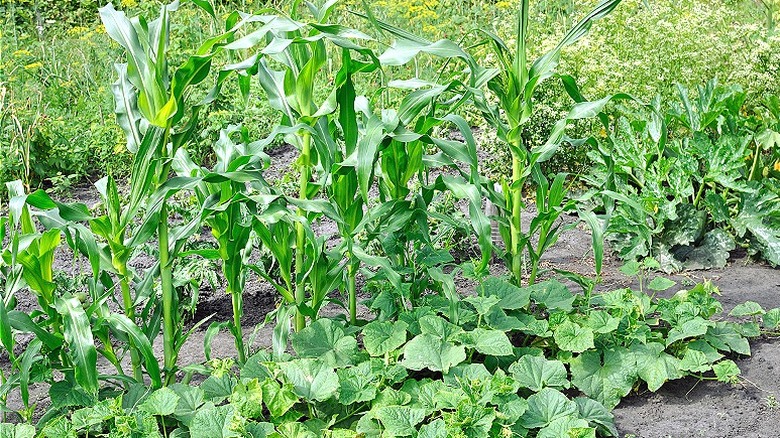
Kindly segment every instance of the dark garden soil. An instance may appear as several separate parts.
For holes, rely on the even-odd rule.
[[[656,393],[642,392],[625,398],[614,412],[621,436],[649,438],[686,438],[690,437],[767,438],[780,436],[780,339],[761,339],[752,343],[752,357],[734,358],[742,371],[741,383],[733,386],[713,381],[700,381],[690,378],[669,383]],[[780,270],[751,260],[742,254],[733,257],[725,269],[690,272],[672,277],[679,285],[663,294],[667,295],[707,279],[719,287],[725,315],[736,305],[747,300],[756,301],[766,309],[780,307]],[[244,323],[246,340],[255,333],[254,348],[271,347],[271,325],[255,329],[275,307],[279,295],[267,284],[251,277],[244,294]],[[556,246],[545,255],[543,267],[563,269],[593,276],[593,269],[590,234],[584,227],[578,227],[565,233]],[[213,315],[213,320],[224,321],[232,317],[231,298],[218,289],[202,291],[194,321]],[[613,257],[605,261],[603,281],[598,289],[605,290],[638,285],[618,271],[620,262]],[[179,359],[181,365],[204,361],[203,345],[204,327],[192,335],[181,352]],[[232,337],[226,331],[215,337],[212,344],[212,357],[236,356]],[[75,261],[70,253],[64,251],[57,255],[56,267],[69,273],[88,270],[85,261]],[[281,168],[288,167],[295,154],[283,147],[275,153],[272,172],[281,173]],[[96,191],[78,190],[74,198],[89,205],[97,202]],[[151,257],[142,255],[132,261],[132,266],[142,271],[153,264]],[[20,296],[18,310],[25,310],[37,307],[32,297]],[[30,395],[44,406],[47,397],[45,388],[39,388]],[[470,293],[472,285],[465,281],[458,281],[463,293]],[[340,309],[326,308],[324,313],[335,314]],[[156,348],[162,356],[162,346],[157,342]],[[370,317],[363,308],[363,317]]]

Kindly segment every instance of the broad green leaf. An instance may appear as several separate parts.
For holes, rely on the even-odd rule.
[[[464,330],[459,326],[451,323],[438,316],[432,315],[426,315],[419,319],[420,332],[424,334],[429,334],[443,340],[451,340]]]
[[[518,395],[514,394],[501,401],[501,403],[497,408],[498,412],[503,416],[503,420],[508,424],[516,423],[526,411],[528,407],[528,403],[526,399],[520,398]]]
[[[28,424],[20,424],[0,423],[0,438],[34,438],[36,434],[35,426]]]
[[[664,352],[665,346],[659,343],[650,343],[643,345],[636,345],[632,349],[636,356],[636,360],[639,377],[643,379],[647,384],[649,390],[655,392],[668,380],[674,380],[682,377],[683,375],[680,370],[680,360]]]
[[[421,426],[418,434],[416,438],[447,438],[447,433],[445,421],[439,418],[430,423]]]
[[[727,352],[731,351],[746,356],[750,356],[750,346],[748,342],[734,327],[731,323],[725,322],[716,322],[710,326],[704,338],[707,342],[718,350]]]
[[[718,350],[711,345],[706,341],[702,339],[696,339],[698,340],[690,341],[687,345],[687,349],[698,351],[704,353],[709,363],[713,363],[723,358],[723,354],[719,353]]]
[[[704,336],[707,331],[710,323],[706,320],[698,316],[686,321],[678,327],[675,327],[670,330],[666,342],[666,347],[677,341],[694,337]]]
[[[634,354],[625,349],[608,349],[603,351],[603,364],[601,354],[597,351],[588,351],[572,359],[570,367],[572,375],[572,383],[584,393],[600,402],[609,409],[614,408],[631,390],[637,378],[636,361]]]
[[[234,430],[234,424],[233,419],[236,414],[233,406],[229,405],[225,405],[201,410],[196,413],[193,419],[190,429],[190,434],[191,438],[239,438],[243,435]]]
[[[167,416],[171,415],[175,412],[180,399],[180,398],[174,391],[169,388],[162,388],[155,391],[141,404],[140,409],[152,415],[163,416]]]
[[[713,365],[712,368],[716,375],[718,381],[729,383],[734,383],[737,379],[741,372],[735,362],[731,360],[723,360]]]
[[[591,428],[586,420],[580,419],[573,415],[558,418],[542,429],[537,433],[537,438],[556,438],[560,437],[577,438],[596,438],[595,428]]]
[[[620,272],[629,277],[633,277],[639,275],[641,268],[641,263],[635,260],[631,260],[626,263],[619,268]]]
[[[382,322],[374,321],[363,327],[363,344],[367,352],[372,356],[382,356],[397,349],[406,342],[406,332],[408,325],[402,321],[391,322],[387,321]]]
[[[425,409],[427,416],[443,409],[454,409],[467,397],[462,389],[446,384],[441,380],[433,380],[427,379],[419,383],[415,380],[407,380],[402,387],[401,391],[408,393],[411,399],[410,406]],[[453,379],[457,383],[456,379]]]
[[[231,405],[245,418],[254,419],[261,418],[263,411],[263,391],[259,381],[256,379],[249,379],[242,382],[239,382],[234,386],[233,391],[228,400]]]
[[[287,438],[317,438],[317,434],[308,429],[304,423],[298,422],[286,422],[277,427],[278,433],[271,435],[272,437]]]
[[[594,425],[605,435],[617,437],[619,435],[615,426],[613,414],[605,407],[600,403],[592,399],[584,397],[578,397],[573,400],[577,403],[580,418],[587,420],[590,425]]]
[[[499,330],[495,330],[479,328],[475,328],[474,330],[461,333],[458,337],[467,347],[472,348],[482,354],[492,356],[508,356],[513,354],[513,346],[504,331]]]
[[[432,371],[440,371],[446,374],[452,367],[462,362],[466,359],[465,347],[461,346],[456,346],[433,335],[428,333],[424,333],[417,336],[408,342],[404,348],[404,359],[400,364],[407,368],[418,371],[426,368]]]
[[[735,242],[733,237],[727,232],[719,228],[710,231],[705,235],[700,244],[686,253],[684,263],[685,269],[692,270],[722,268],[726,266],[730,253],[735,247]]]
[[[411,395],[403,391],[398,391],[392,388],[387,387],[378,394],[371,404],[372,409],[376,409],[387,406],[404,406],[409,404],[412,398]]]
[[[569,416],[576,415],[578,411],[577,404],[559,391],[551,388],[545,388],[528,398],[528,408],[521,418],[520,423],[523,427],[530,428],[542,428],[547,426],[555,420]]]
[[[263,400],[272,417],[279,418],[286,414],[299,400],[294,391],[293,386],[289,384],[281,385],[274,379],[267,379],[262,383]]]
[[[711,369],[711,365],[704,353],[700,351],[692,349],[687,349],[685,354],[679,365],[679,368],[684,371],[688,371],[694,373],[703,373]]]
[[[189,427],[195,415],[204,404],[205,398],[204,392],[198,387],[176,383],[176,384],[168,386],[180,397],[174,413],[175,417],[186,426]]]
[[[676,285],[677,283],[671,280],[664,277],[659,276],[654,278],[647,286],[650,290],[657,291],[663,291],[668,289]]]
[[[748,230],[754,239],[754,245],[761,253],[763,257],[775,266],[780,265],[780,230],[777,212],[780,205],[780,198],[770,190],[763,189],[751,194],[744,195],[740,212],[731,222],[739,237],[743,237]]]
[[[462,300],[471,304],[476,310],[477,314],[483,316],[489,313],[492,307],[501,301],[501,299],[495,296],[488,296],[484,297],[480,296],[471,296]]]
[[[553,279],[529,286],[531,299],[535,302],[540,304],[550,310],[560,310],[568,312],[572,310],[572,304],[575,298],[566,286],[558,281]]]
[[[588,327],[583,327],[573,322],[567,320],[554,329],[554,339],[559,348],[563,350],[578,353],[594,348],[594,338],[593,331]]]
[[[58,408],[69,407],[77,407],[90,406],[97,401],[95,395],[86,393],[81,387],[74,387],[72,383],[66,380],[53,383],[49,389],[49,396],[53,406]]]
[[[272,437],[275,432],[275,428],[273,424],[265,422],[255,423],[249,422],[246,426],[246,431],[250,438],[265,438]]]
[[[77,438],[78,436],[77,431],[74,430],[71,422],[67,420],[67,418],[63,416],[54,419],[48,422],[43,428],[39,437],[52,438]]]
[[[761,329],[758,323],[752,321],[748,321],[743,323],[739,323],[735,326],[738,332],[743,336],[747,338],[758,338],[761,334]]]
[[[496,412],[494,408],[490,407],[484,407],[477,404],[464,403],[459,406],[452,417],[452,424],[450,428],[451,433],[457,433],[459,432],[468,437],[484,437],[489,435],[492,425],[496,418]]]
[[[376,397],[377,389],[372,371],[370,362],[363,362],[357,366],[339,369],[337,371],[340,384],[339,397],[339,402],[344,405],[349,405],[354,403],[371,401]]]
[[[748,301],[735,306],[734,308],[729,314],[730,316],[739,317],[752,316],[763,315],[765,312],[761,306],[757,303],[752,301]]]
[[[450,373],[444,376],[444,383],[450,386],[456,387],[465,382],[465,384],[473,386],[480,383],[490,381],[493,376],[482,363],[462,363],[452,369]]]
[[[288,362],[280,363],[279,366],[293,385],[296,394],[310,401],[325,401],[336,395],[339,388],[339,383],[337,375],[332,367],[321,361],[313,359],[301,359]]]
[[[215,403],[220,403],[232,394],[232,391],[235,383],[229,374],[225,374],[218,377],[214,375],[209,376],[199,387],[204,391],[205,398]]]
[[[570,384],[568,380],[568,374],[562,362],[555,360],[552,361],[540,356],[524,355],[516,362],[509,367],[509,372],[513,375],[515,380],[523,387],[539,393],[544,387],[563,388],[568,388]]]
[[[300,357],[315,357],[320,358],[334,366],[345,366],[351,364],[357,351],[357,342],[354,337],[346,335],[339,322],[326,318],[321,318],[294,335],[292,341],[293,348]]]
[[[780,325],[780,308],[773,308],[765,313],[762,318],[762,325],[765,329],[772,330],[777,329]]]
[[[477,292],[489,297],[494,296],[501,300],[495,305],[503,310],[517,310],[527,307],[530,301],[531,291],[529,288],[520,288],[512,284],[507,281],[497,277],[489,277],[479,286]]]
[[[425,410],[413,408],[406,406],[386,406],[378,409],[375,414],[376,418],[380,421],[385,428],[386,432],[391,436],[409,436],[413,435],[417,432],[416,425],[423,421],[425,417]]]
[[[621,320],[611,315],[606,311],[602,310],[594,310],[588,315],[587,326],[592,329],[594,333],[606,334],[611,333],[617,330]]]

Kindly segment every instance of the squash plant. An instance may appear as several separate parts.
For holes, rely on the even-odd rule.
[[[774,264],[780,263],[778,245],[780,230],[775,212],[779,201],[777,179],[769,168],[776,147],[771,122],[756,135],[750,133],[759,126],[753,118],[742,114],[746,94],[737,86],[719,86],[713,79],[692,98],[685,88],[680,87],[680,99],[665,110],[660,99],[640,109],[625,109],[615,115],[613,122],[602,116],[606,135],[588,155],[594,164],[592,171],[585,179],[593,188],[587,197],[593,196],[606,223],[606,237],[619,255],[628,261],[650,256],[658,260],[662,269],[668,272],[686,269],[705,269],[725,266],[730,253],[738,244]]]

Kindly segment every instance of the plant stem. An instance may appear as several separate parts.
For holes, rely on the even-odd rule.
[[[7,392],[0,396],[0,402],[2,407],[5,408],[7,403]],[[1,368],[0,370],[0,386],[5,385],[6,381],[5,374]],[[2,415],[0,418],[4,424],[7,420],[7,414],[5,409],[2,410]],[[4,305],[4,303],[0,303],[0,305]]]
[[[173,306],[174,298],[174,290],[172,278],[172,261],[170,261],[168,231],[168,214],[167,205],[163,202],[160,213],[160,221],[158,225],[161,281],[163,313],[163,337],[165,380],[163,384],[167,385],[173,383],[175,372],[176,360],[175,341],[174,337],[175,333]]]
[[[130,290],[129,279],[126,263],[120,263],[119,276],[120,274],[120,286],[122,295],[125,314],[128,319],[135,323],[135,311]],[[143,376],[141,368],[141,359],[137,350],[131,340],[130,347],[131,363],[133,371],[133,376],[138,383],[143,383]]]
[[[349,303],[350,323],[353,325],[357,324],[357,320],[356,313],[357,313],[356,306],[357,299],[356,298],[356,267],[354,263],[350,262],[348,266],[348,270],[347,287],[348,291]],[[351,254],[350,257],[351,260]]]
[[[704,181],[702,181],[693,203],[694,207],[698,206],[700,200],[703,194],[706,187],[706,185]]]
[[[511,244],[510,253],[512,257],[512,263],[511,270],[514,278],[518,286],[522,284],[522,271],[521,248],[520,244],[521,232],[522,198],[522,185],[518,183],[522,178],[522,164],[519,156],[514,151],[512,155],[513,165],[512,185],[510,187],[510,192],[512,197],[511,204],[512,209],[511,216]]]
[[[542,253],[547,241],[549,234],[549,226],[545,225],[539,234],[539,240],[537,245],[536,254],[532,255],[533,262],[532,264],[532,268],[529,279],[529,285],[535,284],[536,279],[538,272],[539,265]]]
[[[755,177],[755,173],[757,168],[758,160],[760,153],[760,146],[759,142],[754,140],[756,144],[756,148],[754,152],[753,151],[754,157],[753,162],[751,168],[750,175],[749,173],[748,181],[753,181]]]
[[[235,344],[238,354],[238,358],[239,364],[244,364],[246,361],[246,353],[243,341],[243,335],[241,322],[241,318],[243,314],[243,303],[241,291],[236,291],[231,288],[230,293],[232,298],[233,314],[233,319]]]
[[[305,301],[305,283],[302,281],[305,249],[305,230],[303,222],[296,222],[296,237],[295,278],[296,282],[295,291],[296,305],[301,306]],[[311,153],[311,134],[305,131],[302,135],[301,172],[299,183],[299,195],[300,199],[304,200],[308,198],[308,185],[310,177]],[[301,314],[300,308],[296,311],[295,322],[295,330],[299,331],[304,328],[306,324],[305,315]],[[302,208],[298,208],[297,213],[300,217],[305,217],[305,212]]]

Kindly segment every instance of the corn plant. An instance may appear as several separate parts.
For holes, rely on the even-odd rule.
[[[183,344],[184,334],[180,332],[172,272],[173,261],[187,237],[197,229],[197,221],[171,230],[166,200],[174,193],[186,187],[192,187],[196,182],[188,178],[170,179],[172,162],[178,150],[186,146],[192,137],[201,106],[213,99],[211,95],[201,102],[192,103],[188,97],[192,89],[209,77],[213,57],[234,35],[240,24],[234,21],[226,32],[206,41],[178,67],[171,69],[167,52],[169,43],[171,15],[179,6],[178,1],[161,7],[160,16],[149,23],[142,17],[129,19],[110,4],[99,11],[108,34],[124,49],[127,64],[117,64],[118,80],[114,86],[117,118],[128,139],[128,149],[135,154],[138,173],[134,173],[131,187],[132,199],[146,197],[144,227],[155,223],[159,254],[159,276],[162,290],[161,311],[166,382],[172,382],[176,370],[177,348]],[[207,2],[194,2],[214,17],[214,12]]]
[[[523,274],[523,245],[531,239],[524,235],[521,226],[524,204],[522,194],[527,179],[534,171],[540,162],[549,158],[555,151],[562,137],[567,121],[560,122],[554,127],[551,140],[537,148],[527,148],[524,139],[524,128],[533,114],[533,94],[541,83],[554,75],[563,49],[585,36],[593,22],[607,15],[619,4],[621,0],[603,0],[570,30],[554,48],[531,63],[528,58],[529,0],[522,0],[518,10],[515,47],[511,47],[497,36],[486,32],[486,43],[490,45],[498,63],[498,73],[487,83],[492,96],[475,89],[474,101],[490,125],[497,129],[498,138],[509,148],[512,158],[512,175],[510,181],[504,181],[498,197],[504,201],[498,203],[502,236],[506,250],[506,260],[515,282],[520,284]],[[568,115],[567,119],[575,119],[583,116],[581,107]]]
[[[131,378],[124,374],[122,360],[127,349],[138,355],[138,363],[133,355],[133,367],[145,367],[152,387],[161,387],[160,370],[148,337],[131,319],[121,313],[113,313],[108,304],[115,292],[112,275],[119,275],[113,266],[111,253],[107,244],[99,243],[95,236],[83,223],[99,220],[90,216],[85,206],[78,204],[68,205],[55,202],[42,191],[26,194],[20,181],[7,184],[10,197],[9,218],[4,219],[2,234],[8,234],[8,245],[2,252],[1,270],[5,284],[0,320],[0,338],[18,375],[3,383],[0,397],[5,398],[10,388],[19,387],[24,405],[31,411],[28,388],[31,381],[46,381],[52,385],[52,393],[73,392],[84,400],[96,400],[100,379],[118,383],[145,382],[139,371]],[[91,272],[87,293],[62,290],[54,280],[54,251],[65,242],[76,255],[81,254],[88,259]],[[28,313],[15,310],[16,293],[25,288],[37,298],[38,308]],[[17,358],[13,352],[15,332],[31,334],[34,338]],[[116,369],[116,373],[99,375],[97,365],[98,354]],[[56,382],[50,369],[59,370],[65,378]],[[52,405],[53,412],[64,405]]]
[[[254,241],[253,234],[254,213],[266,206],[257,200],[267,200],[267,197],[251,197],[249,182],[256,188],[262,188],[262,177],[259,172],[264,163],[262,151],[254,150],[247,145],[246,131],[234,126],[222,131],[219,141],[213,146],[218,160],[212,170],[203,169],[197,166],[183,149],[178,151],[173,167],[180,175],[188,177],[199,177],[203,180],[194,188],[203,212],[202,220],[210,229],[217,242],[218,251],[202,250],[190,251],[189,253],[213,259],[220,259],[222,263],[222,272],[227,282],[227,292],[231,297],[233,309],[233,320],[229,328],[234,337],[239,363],[244,364],[248,353],[248,347],[244,345],[241,318],[243,314],[243,301],[242,296]],[[232,141],[231,134],[240,134],[244,142],[237,144]]]
[[[325,213],[323,202],[310,202],[327,182],[338,153],[336,144],[330,133],[328,116],[335,111],[338,98],[349,98],[345,88],[337,86],[319,102],[317,88],[328,61],[328,41],[343,50],[346,71],[341,80],[355,72],[349,71],[354,64],[350,62],[349,51],[354,51],[365,57],[370,68],[376,68],[372,53],[352,41],[369,38],[361,33],[338,26],[324,24],[336,2],[328,2],[321,8],[309,5],[315,21],[306,25],[284,17],[277,17],[262,28],[271,34],[269,43],[262,51],[265,56],[259,58],[257,65],[257,76],[271,106],[281,113],[284,130],[277,130],[272,136],[284,134],[286,139],[299,150],[298,164],[300,173],[295,224],[294,298],[298,309],[295,319],[295,328],[299,330],[306,326],[304,308],[307,293],[305,278],[308,274],[307,267],[317,267],[317,275],[309,276],[311,280],[327,278],[331,265],[317,238],[311,238],[309,223]],[[345,122],[346,135],[351,139],[356,135],[351,122]],[[227,47],[241,47],[245,38],[256,38],[253,33]],[[283,70],[275,70],[268,61],[280,66]],[[315,259],[306,259],[307,253],[315,255]],[[285,222],[278,222],[275,227],[283,227]],[[322,284],[309,283],[312,288]],[[354,147],[351,140],[348,148]],[[312,290],[310,294],[319,294]]]

